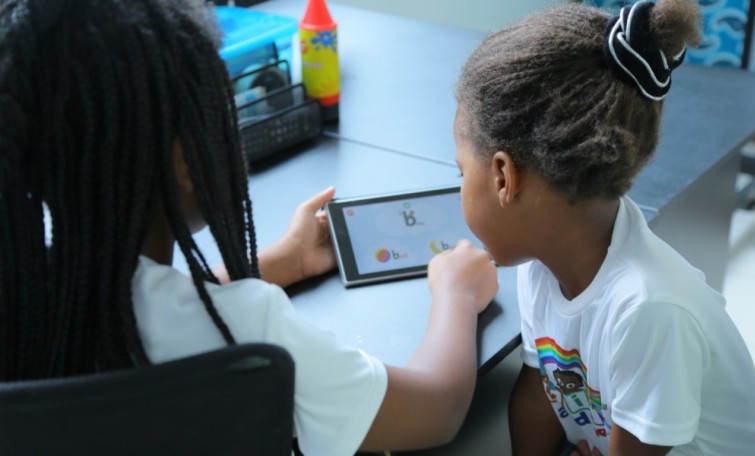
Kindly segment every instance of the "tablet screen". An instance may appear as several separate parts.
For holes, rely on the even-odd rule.
[[[459,186],[446,188],[398,194],[333,201],[327,207],[333,241],[337,256],[342,279],[347,286],[388,280],[425,274],[430,260],[434,255],[454,246],[459,239],[465,238],[482,247],[465,224],[462,212]]]

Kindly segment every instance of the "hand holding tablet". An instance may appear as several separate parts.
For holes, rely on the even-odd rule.
[[[333,200],[326,205],[332,240],[342,281],[346,287],[424,275],[427,271],[427,265],[433,256],[456,245],[460,239],[467,239],[481,249],[482,245],[474,236],[466,225],[462,214],[460,190],[458,186],[428,190],[367,197]]]

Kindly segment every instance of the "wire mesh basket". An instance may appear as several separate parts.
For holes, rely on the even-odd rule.
[[[236,98],[242,149],[250,163],[263,159],[299,143],[319,136],[322,130],[321,107],[317,101],[306,97],[306,91],[303,84],[287,84],[290,80],[287,63],[283,60],[259,68],[251,72],[239,76],[236,80],[250,81],[243,92],[237,93]]]

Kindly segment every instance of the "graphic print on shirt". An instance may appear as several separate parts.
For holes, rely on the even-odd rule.
[[[607,437],[610,433],[611,426],[605,418],[604,412],[605,408],[601,400],[600,392],[591,388],[586,381],[587,375],[587,370],[577,349],[566,350],[559,346],[552,338],[543,337],[535,340],[539,361],[540,371],[543,381],[544,390],[558,416],[562,420],[572,420],[581,427],[592,426],[596,436]]]

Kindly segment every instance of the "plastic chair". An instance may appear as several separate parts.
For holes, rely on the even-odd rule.
[[[55,379],[0,383],[0,452],[4,455],[140,455],[291,455],[293,430],[294,364],[288,352],[279,347],[266,344],[242,344],[162,364],[90,375]]]

